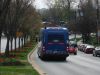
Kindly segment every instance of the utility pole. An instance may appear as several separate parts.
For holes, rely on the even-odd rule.
[[[97,42],[99,45],[99,35],[100,37],[99,30],[99,2],[100,1],[96,0],[96,10],[97,18],[96,22],[97,28]]]

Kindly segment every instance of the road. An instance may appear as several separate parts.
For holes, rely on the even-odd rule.
[[[42,70],[47,74],[45,75],[100,75],[100,57],[93,57],[92,54],[86,54],[82,52],[78,51],[78,55],[71,55],[65,60],[67,61],[51,61],[53,60],[47,61],[42,61],[42,60],[38,58],[37,53],[37,49],[34,53],[34,56],[31,57],[34,59],[35,63],[39,65]]]
[[[43,70],[43,73],[44,71],[46,75],[100,75],[100,57],[93,57],[92,54],[86,54],[82,52],[78,51],[78,54],[76,55],[71,55],[65,60],[67,61],[56,61],[52,60],[48,61],[44,61],[38,58],[37,51],[37,47],[35,51],[32,55],[31,58],[34,59],[35,63]],[[75,36],[73,35],[69,37]]]

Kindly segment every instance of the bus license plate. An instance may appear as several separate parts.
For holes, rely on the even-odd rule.
[[[56,54],[54,53],[58,53],[58,51],[54,51],[53,53]]]

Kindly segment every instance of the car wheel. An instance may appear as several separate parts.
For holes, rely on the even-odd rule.
[[[61,59],[62,61],[66,61],[66,57],[62,57]]]
[[[94,57],[97,57],[95,56],[97,55],[93,54]]]
[[[77,55],[77,52],[75,52],[74,55]]]
[[[94,54],[93,52],[93,56],[96,56]]]
[[[84,53],[87,53],[86,49],[85,51],[84,49]]]
[[[97,54],[94,55],[97,57]]]
[[[93,50],[93,56],[97,57],[97,55]]]
[[[93,54],[93,56],[97,57],[97,54]]]

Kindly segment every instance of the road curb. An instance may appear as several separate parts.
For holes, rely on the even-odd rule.
[[[35,62],[33,56],[34,56],[33,52],[34,54],[34,50],[39,46],[37,44],[34,49],[33,47],[33,50],[27,55],[28,61],[37,72],[41,75],[47,75]]]

